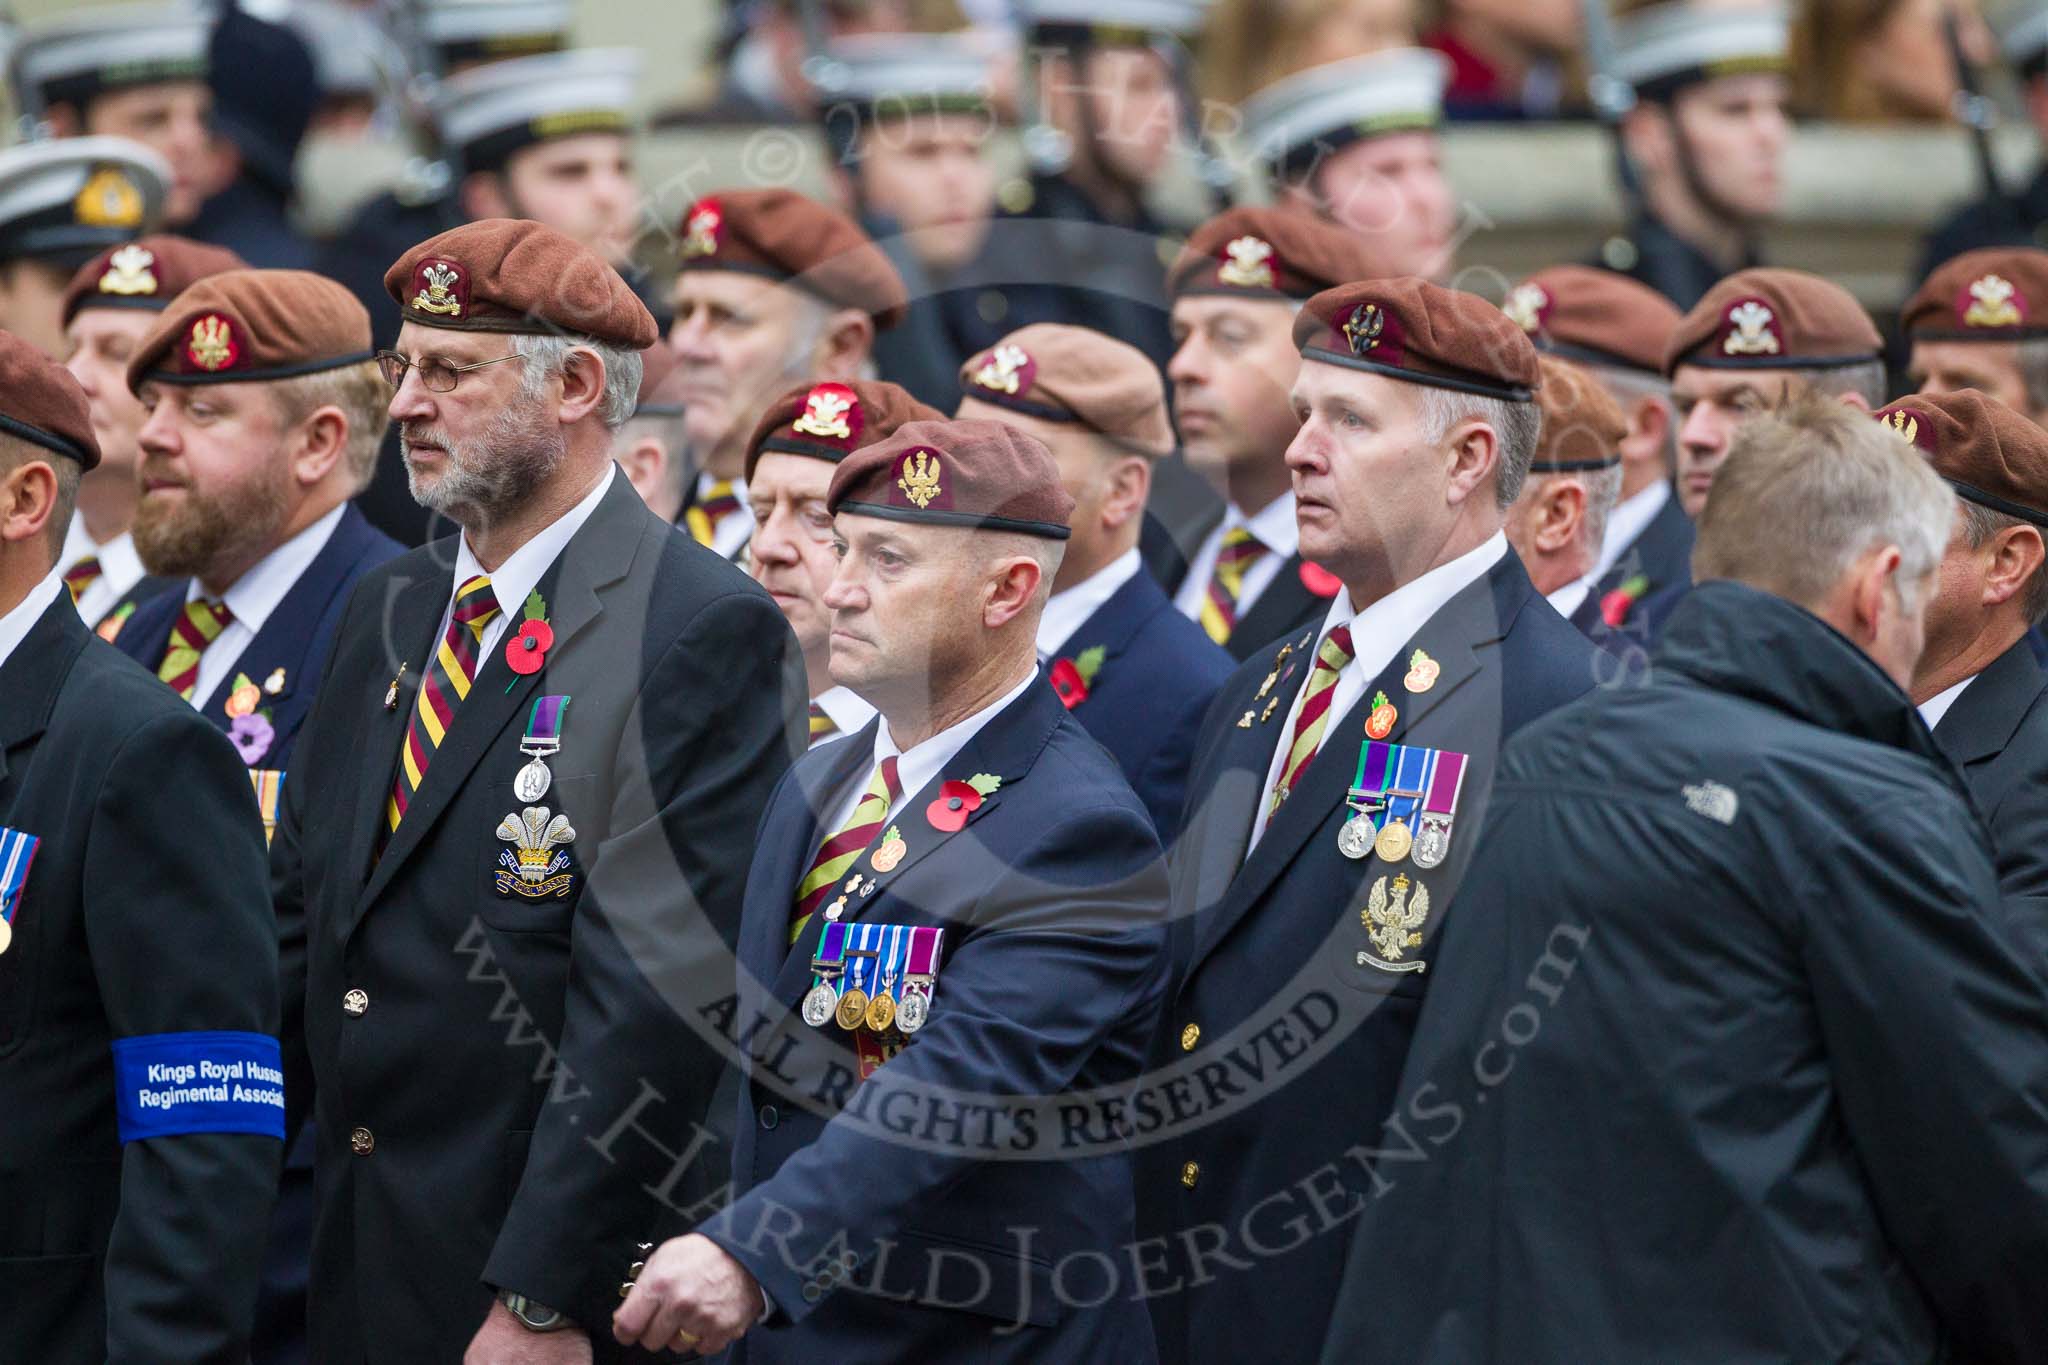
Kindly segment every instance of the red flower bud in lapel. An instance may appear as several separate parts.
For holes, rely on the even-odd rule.
[[[1599,611],[1604,624],[1611,628],[1619,628],[1624,624],[1635,603],[1645,595],[1649,585],[1647,577],[1639,574],[1631,577],[1615,589],[1604,595],[1600,602]]]
[[[1050,683],[1063,704],[1069,711],[1088,698],[1088,688],[1073,660],[1066,658],[1054,659],[1049,671]]]
[[[1333,598],[1342,586],[1341,580],[1331,572],[1311,562],[1304,560],[1299,569],[1300,582],[1314,596],[1325,599]]]
[[[964,827],[972,813],[979,808],[983,800],[982,792],[967,781],[949,780],[942,784],[939,796],[926,807],[927,820],[937,830],[947,833],[956,832]]]

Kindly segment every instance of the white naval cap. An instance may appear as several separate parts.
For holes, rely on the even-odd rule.
[[[1312,67],[1282,79],[1255,93],[1245,104],[1241,142],[1253,154],[1284,173],[1313,162],[1319,156],[1364,138],[1436,127],[1442,120],[1443,93],[1450,74],[1450,63],[1441,53],[1417,47],[1381,51]]]
[[[2048,56],[2048,5],[2036,3],[2021,7],[2020,12],[2007,23],[2001,34],[2001,49],[2011,66],[2024,74],[2033,74],[2028,68],[2038,68]]]
[[[990,53],[985,45],[965,34],[866,34],[841,38],[829,43],[823,62],[817,65],[815,87],[820,104],[829,109],[850,108],[862,122],[894,112],[920,112],[935,108],[978,111],[988,108],[993,95]]]
[[[1143,45],[1163,36],[1187,39],[1199,33],[1206,21],[1212,0],[1019,0],[1016,17],[1032,32],[1069,41],[1084,40],[1107,46]]]
[[[37,257],[72,270],[105,248],[125,242],[158,227],[172,174],[168,164],[152,149],[122,137],[92,136],[22,144],[0,152],[0,261]]]
[[[55,103],[81,104],[105,91],[170,81],[205,81],[211,21],[205,12],[186,4],[103,6],[70,11],[23,27],[6,54],[11,84],[29,97],[19,101],[34,113]]]
[[[618,48],[580,48],[494,62],[464,71],[438,82],[432,101],[435,123],[445,144],[460,155],[467,170],[497,170],[517,150],[545,140],[593,132],[631,133],[631,108],[642,61],[637,50]]]
[[[1614,75],[1646,98],[1667,97],[1679,88],[1721,76],[1786,71],[1789,63],[1789,11],[1780,4],[1708,5],[1689,0],[1673,0],[1626,15],[1615,23]]]
[[[435,49],[444,68],[458,64],[556,52],[568,48],[573,16],[573,0],[419,0],[418,27],[421,36]]]
[[[374,13],[337,0],[293,0],[280,18],[303,38],[314,59],[320,91],[324,96],[379,95],[399,82],[404,65],[398,50]]]

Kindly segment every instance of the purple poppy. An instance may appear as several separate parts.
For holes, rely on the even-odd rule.
[[[275,738],[274,728],[267,716],[258,712],[236,717],[231,721],[228,736],[246,765],[255,767],[269,750]]]

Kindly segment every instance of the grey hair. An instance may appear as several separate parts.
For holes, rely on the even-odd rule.
[[[1503,511],[1513,504],[1520,493],[1541,434],[1541,411],[1535,401],[1517,402],[1455,391],[1434,385],[1422,385],[1420,418],[1427,441],[1440,444],[1456,424],[1473,418],[1482,421],[1494,432],[1499,450],[1495,489],[1497,507]]]
[[[1700,518],[1693,563],[1695,580],[1727,579],[1746,583],[1817,611],[1857,560],[1874,549],[1895,545],[1901,558],[1892,580],[1904,611],[1916,614],[1924,607],[1923,590],[1945,553],[1955,515],[1956,496],[1916,449],[1891,430],[1830,396],[1808,391],[1777,410],[1752,417],[1738,426]]]
[[[1814,391],[1832,397],[1851,395],[1860,396],[1874,412],[1886,403],[1888,382],[1884,362],[1880,359],[1843,366],[1823,368],[1811,371],[1811,386]]]
[[[542,335],[516,332],[511,338],[511,351],[525,358],[520,398],[525,402],[537,398],[548,377],[564,372],[570,352],[581,349],[595,352],[603,367],[603,390],[597,414],[607,430],[616,433],[631,416],[636,406],[643,370],[641,353],[583,336],[571,334]]]
[[[1622,466],[1618,463],[1605,468],[1578,472],[1587,493],[1583,521],[1585,534],[1597,552],[1605,537],[1606,527],[1613,508],[1618,500],[1623,480]]]
[[[2026,399],[2030,408],[2037,412],[2048,409],[2048,338],[2035,338],[2018,342],[2018,357]]]
[[[794,383],[816,378],[817,351],[827,336],[835,311],[822,300],[810,294],[800,292],[796,295],[797,312],[792,322],[791,342],[783,361],[783,376]],[[860,362],[852,377],[867,380],[879,379],[880,373],[873,358],[871,354]]]
[[[2032,524],[1968,499],[1959,497],[1958,506],[1962,515],[1962,532],[1969,547],[1974,550],[1983,548],[1991,539],[2008,529]],[[2048,618],[2048,561],[2034,570],[2019,594],[2022,611],[2028,624],[2033,627]],[[2043,530],[2044,539],[2048,539],[2048,530]]]

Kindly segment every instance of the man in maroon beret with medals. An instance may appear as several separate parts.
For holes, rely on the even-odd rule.
[[[1131,1239],[1131,1161],[1112,1114],[1090,1097],[1119,1095],[1137,1074],[1162,980],[1165,873],[1149,818],[1110,758],[1068,713],[1036,664],[1035,633],[1075,507],[1045,446],[1000,421],[914,422],[841,460],[828,492],[841,568],[830,589],[832,674],[881,712],[855,736],[803,757],[778,789],[755,844],[740,945],[741,1028],[771,1038],[743,1068],[731,1207],[636,1263],[613,1326],[620,1340],[714,1353],[735,1342],[733,1360],[759,1365],[837,1360],[1143,1365],[1156,1359],[1147,1311],[1127,1292],[1102,1293],[1101,1271]]]
[[[653,517],[610,458],[616,431],[631,415],[655,322],[618,273],[586,247],[530,221],[484,220],[426,240],[391,265],[385,283],[405,316],[393,350],[379,355],[414,497],[461,529],[366,576],[345,614],[294,764],[319,780],[288,782],[272,857],[285,972],[287,1059],[294,1118],[311,1102],[320,1139],[321,1203],[314,1239],[311,1335],[316,1359],[558,1361],[620,1358],[607,1328],[621,1260],[645,1230],[704,1201],[722,1177],[723,1149],[703,1127],[722,1059],[700,1008],[730,997],[744,846],[799,740],[796,652],[773,601],[744,575]]]

